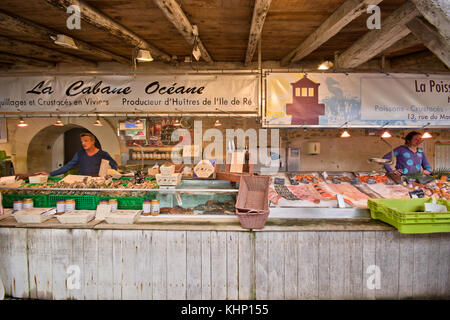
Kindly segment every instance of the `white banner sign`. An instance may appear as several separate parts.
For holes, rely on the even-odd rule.
[[[411,120],[428,121],[445,120],[450,121],[450,77],[442,78],[438,76],[434,76],[427,78],[410,76],[407,78],[392,78],[388,77],[376,78],[361,78],[361,94],[362,102],[361,119],[366,120],[376,120],[380,119],[389,120]]]
[[[183,76],[173,75],[171,76],[116,76],[70,77],[65,76],[49,77],[8,77],[0,78],[0,112],[46,112],[50,111],[73,112],[86,112],[94,110],[97,112],[178,112],[188,113],[195,112],[258,112],[258,77],[254,75],[195,75]]]
[[[450,76],[444,75],[393,74],[387,75],[373,74],[315,73],[268,73],[266,80],[267,95],[266,102],[266,109],[264,122],[266,126],[341,126],[347,121],[349,125],[370,126],[380,126],[388,122],[392,126],[420,126],[427,123],[431,125],[442,126],[450,125]]]

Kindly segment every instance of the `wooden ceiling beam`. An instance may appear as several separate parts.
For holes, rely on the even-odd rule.
[[[446,40],[446,41],[450,41],[450,0],[411,0],[416,6],[419,11],[425,18],[429,23],[431,23]]]
[[[254,54],[257,48],[258,42],[261,37],[263,26],[272,0],[255,0],[255,2],[252,19],[249,37],[246,55],[245,60],[245,65],[248,65],[252,60]]]
[[[354,68],[369,60],[385,50],[401,39],[408,35],[411,31],[405,26],[409,21],[420,14],[415,5],[408,1],[398,8],[392,14],[382,21],[380,29],[375,29],[366,33],[363,37],[358,40],[349,48],[337,57],[337,68]]]
[[[450,42],[445,39],[434,27],[423,19],[419,18],[415,18],[407,23],[407,26],[415,36],[421,40],[423,44],[441,60],[446,66],[450,68]]]
[[[422,43],[413,33],[411,33],[405,37],[401,39],[384,51],[382,53],[383,55],[387,55],[400,51],[419,45],[423,44]]]
[[[91,66],[94,67],[97,65],[94,62],[71,55],[53,50],[48,48],[25,42],[1,36],[0,35],[0,50],[5,52],[14,53],[18,53],[27,52],[26,56],[35,57],[40,57],[46,60],[61,60],[57,62],[73,63]]]
[[[0,11],[0,27],[21,34],[27,35],[37,39],[38,40],[53,42],[51,37],[54,37],[59,33],[52,30],[20,17],[19,17]],[[131,60],[91,45],[85,42],[72,37],[80,52],[87,53],[100,58],[110,60],[114,60],[123,64],[131,64]]]
[[[166,62],[171,62],[171,56],[152,45],[136,34],[107,16],[98,10],[81,0],[44,0],[52,5],[65,11],[70,6],[74,5],[80,7],[81,19],[94,26],[112,35],[133,47],[136,47],[142,49],[149,50],[154,58]]]
[[[17,55],[6,53],[0,52],[0,61],[12,64],[18,64],[34,66],[39,67],[54,67],[55,63],[50,62],[37,59],[33,58],[25,57]]]
[[[193,26],[181,8],[177,1],[173,0],[154,0],[155,4],[159,7],[167,18],[176,28],[188,43],[193,47],[196,43],[201,53],[201,57],[207,62],[212,63],[213,60],[205,47],[201,41],[199,36],[195,37],[193,30]]]
[[[366,12],[366,7],[369,5],[376,5],[383,1],[381,0],[347,0],[324,21],[319,28],[318,28],[303,41],[298,47],[282,58],[281,65],[284,66],[296,61],[298,61],[304,58],[314,51],[327,41],[337,34],[341,30],[352,21],[358,17],[364,12]]]

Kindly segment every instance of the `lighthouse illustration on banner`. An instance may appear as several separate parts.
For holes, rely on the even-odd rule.
[[[293,91],[293,102],[289,104],[286,104],[286,114],[292,116],[291,121],[291,125],[315,125],[319,124],[319,116],[325,114],[325,104],[318,104],[318,88],[320,84],[312,81],[305,76],[296,82],[291,84]]]

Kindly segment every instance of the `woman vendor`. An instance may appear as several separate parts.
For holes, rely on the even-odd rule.
[[[395,171],[389,165],[385,165],[384,167],[388,173],[392,173],[398,175],[413,174],[421,171],[421,167],[424,169],[423,174],[430,175],[432,171],[432,168],[423,152],[422,148],[418,148],[422,142],[421,134],[415,131],[411,131],[405,138],[405,144],[394,149],[393,154],[396,158]],[[385,159],[392,159],[392,153],[390,152],[382,157]]]

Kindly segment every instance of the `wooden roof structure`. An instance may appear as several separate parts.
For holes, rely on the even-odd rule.
[[[201,53],[200,63],[210,66],[225,62],[244,67],[257,65],[258,57],[258,42],[261,41],[261,61],[274,61],[281,67],[295,67],[307,62],[333,61],[338,69],[349,69],[370,66],[370,62],[395,63],[400,66],[422,70],[434,68],[447,72],[450,65],[450,6],[448,0],[206,0],[34,0],[26,1],[2,0],[0,4],[0,64],[9,68],[19,65],[43,68],[60,63],[72,63],[94,67],[99,62],[113,61],[126,65],[131,65],[133,54],[139,48],[149,50],[155,60],[172,65],[185,63],[187,57],[192,57],[193,48],[197,45]],[[74,5],[79,7],[81,14],[81,29],[69,29],[66,22],[73,15],[66,10]],[[381,17],[381,29],[371,29],[366,25],[375,11],[367,11],[368,5],[379,5]],[[54,43],[53,38],[59,34],[71,37],[78,49],[66,48]],[[197,26],[198,36],[194,33]]]

